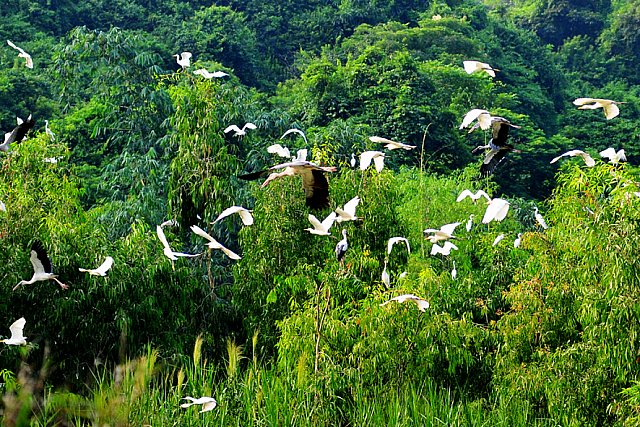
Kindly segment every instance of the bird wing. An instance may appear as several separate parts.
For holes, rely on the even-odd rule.
[[[371,162],[375,157],[383,155],[383,153],[379,151],[366,151],[360,154],[360,168],[361,170],[365,170],[370,166]]]
[[[452,249],[454,250],[458,250],[458,248],[456,245],[449,241],[446,241],[443,245],[443,249],[446,253],[448,255]]]
[[[242,211],[246,211],[246,209],[240,206],[231,206],[220,213],[216,219],[212,224],[214,224],[226,217],[231,215],[235,213],[241,213]]]
[[[45,249],[41,242],[36,240],[31,247],[30,256],[30,260],[34,270],[34,274],[52,273],[52,266]]]
[[[295,161],[306,161],[307,153],[307,149],[299,149],[301,150],[297,150],[296,154]]]
[[[251,129],[253,130],[257,128],[256,125],[250,122],[246,122],[242,129],[244,132],[246,128],[247,129]]]
[[[314,228],[314,229],[318,230],[322,230],[322,223],[312,214],[308,214],[308,219]]]
[[[304,167],[302,168],[296,168],[296,172],[301,176],[306,199],[306,206],[307,206],[313,209],[321,209],[329,206],[329,183],[324,175],[323,170]]]
[[[480,168],[480,175],[484,177],[491,175],[495,170],[498,165],[503,161],[509,151],[510,150],[504,149],[493,149],[488,151],[484,158],[483,163]]]
[[[478,190],[473,197],[474,200],[476,200],[480,198],[481,197],[485,197],[487,201],[490,201],[491,199],[488,194],[484,191],[482,190]]]
[[[460,202],[461,201],[467,197],[469,197],[473,198],[473,194],[470,190],[466,189],[459,194],[459,195],[456,200],[456,202]]]
[[[452,223],[441,226],[440,231],[449,235],[452,235],[454,232],[456,227],[462,223],[459,222],[454,222],[456,223]]]
[[[332,212],[323,220],[321,225],[323,229],[327,231],[331,228],[334,223],[336,218],[336,212]]]
[[[616,152],[614,148],[610,147],[604,150],[599,153],[600,156],[605,158],[612,159],[616,157]]]
[[[594,103],[598,101],[598,99],[592,98],[578,98],[573,101],[573,104],[577,106],[581,106],[587,104]]]
[[[388,240],[388,255],[391,253],[393,246],[397,243],[401,241],[404,242],[407,248],[409,255],[410,253],[410,247],[408,239],[407,239],[403,237],[394,237]]]
[[[156,229],[157,235],[162,244],[166,249],[171,250],[171,249],[165,235],[161,226],[159,224]]]
[[[23,334],[24,326],[25,328],[26,321],[24,317],[21,317],[21,318],[17,320],[9,327],[11,334],[10,340],[21,340],[25,338]]]
[[[107,256],[105,260],[95,271],[102,276],[106,275],[106,272],[110,270],[113,265],[114,261],[114,260],[111,256]]]
[[[292,129],[289,129],[282,135],[280,139],[282,139],[287,135],[292,133],[296,133],[300,134],[303,138],[306,144],[308,144],[308,141],[304,132],[299,129],[294,128],[290,128]]]
[[[619,115],[619,107],[614,103],[610,103],[608,104],[603,104],[603,108],[605,115],[606,119],[609,120]]]
[[[213,410],[217,405],[217,401],[216,403],[215,399],[211,398],[213,400],[203,403],[202,409],[198,412],[200,413],[207,412]]]
[[[375,156],[373,159],[377,172],[379,173],[383,170],[384,166],[384,155],[378,155],[380,156]]]
[[[202,68],[194,71],[193,74],[202,76],[205,78],[209,79],[213,77],[213,74],[211,73],[207,70],[203,68]]]
[[[490,114],[487,110],[479,109],[473,109],[466,113],[466,114],[459,128],[459,129],[463,129],[469,126],[474,120],[479,119],[480,127],[483,129],[487,129],[490,123],[485,120],[481,123],[479,118],[483,115],[490,119]],[[486,127],[487,128],[482,127],[484,122]]]
[[[224,129],[224,133],[227,133],[231,131],[235,131],[237,133],[242,133],[242,130],[236,125],[231,125]]]
[[[202,229],[196,225],[193,225],[189,228],[196,234],[204,238],[210,242],[218,243],[215,239]]]
[[[482,67],[480,62],[476,61],[468,60],[464,60],[463,63],[464,70],[469,74],[471,74],[478,70]]]
[[[433,255],[439,254],[440,253],[444,253],[443,248],[437,244],[435,242],[432,246],[430,254]]]
[[[33,128],[35,121],[33,120],[31,115],[24,121],[20,120],[18,124],[12,131],[8,137],[5,134],[5,141],[3,145],[7,145],[7,149],[13,142],[18,143],[22,142],[29,130]]]
[[[493,219],[497,221],[502,221],[506,216],[508,212],[510,206],[508,201],[501,199],[497,199],[497,200],[501,201],[497,203],[496,210]],[[484,219],[483,222],[484,224]]]
[[[505,237],[503,233],[501,233],[495,238],[493,243],[492,246],[494,246],[496,245]]]
[[[360,199],[357,195],[344,205],[344,212],[345,212],[351,216],[355,216],[355,214],[356,208],[360,201]]]
[[[625,156],[625,151],[623,148],[616,153],[616,157],[621,161],[627,161],[626,154]]]
[[[287,158],[291,157],[289,149],[286,147],[284,147],[279,144],[274,144],[267,147],[267,152],[272,154],[276,154],[281,157],[285,157]]]

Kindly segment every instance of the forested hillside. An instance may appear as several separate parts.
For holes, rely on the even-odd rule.
[[[0,125],[7,135],[0,149],[0,318],[0,418],[5,426],[128,425],[476,425],[480,426],[633,425],[640,423],[640,275],[639,102],[640,88],[640,4],[636,1],[458,0],[436,1],[295,1],[17,0],[0,3],[0,83]],[[196,410],[185,397],[215,398]],[[481,61],[479,72],[465,70],[464,61]],[[463,190],[488,193],[463,199]]]

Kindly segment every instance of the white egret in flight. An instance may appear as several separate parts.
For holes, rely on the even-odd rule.
[[[296,133],[300,135],[301,135],[304,140],[306,145],[308,145],[308,141],[305,134],[302,130],[296,128],[292,128],[290,129],[289,129],[282,135],[280,139],[284,139],[284,137],[292,133]]]
[[[336,167],[322,167],[308,161],[298,160],[280,164],[264,170],[240,176],[238,178],[246,180],[255,180],[270,172],[268,177],[260,188],[264,188],[272,180],[287,176],[300,175],[302,178],[302,184],[306,199],[306,205],[313,209],[321,209],[329,206],[329,184],[323,172],[336,172]],[[284,169],[284,172],[273,172],[280,169]]]
[[[219,78],[225,77],[230,75],[225,72],[221,71],[210,72],[207,70],[203,68],[194,71],[193,73],[197,75],[200,75],[206,79]]]
[[[492,77],[495,77],[495,71],[501,71],[494,68],[489,65],[489,64],[478,61],[472,60],[464,60],[463,63],[464,68],[467,73],[470,74],[477,72],[485,72]]]
[[[393,237],[388,240],[387,248],[387,252],[389,256],[391,252],[393,247],[396,243],[403,242],[406,246],[409,255],[411,253],[409,241],[406,238],[402,237]]]
[[[33,267],[34,272],[32,278],[29,280],[22,280],[12,289],[15,290],[22,285],[34,283],[38,281],[42,281],[53,280],[60,285],[61,289],[68,289],[68,286],[57,279],[57,275],[53,273],[52,265],[50,260],[44,247],[40,241],[36,240],[31,246],[30,255],[30,261]]]
[[[425,236],[431,243],[435,243],[439,241],[446,240],[456,237],[453,234],[456,227],[462,223],[457,222],[456,223],[452,223],[441,226],[440,229],[434,229],[430,228],[423,231],[424,234],[428,234],[433,233],[429,236]]]
[[[599,153],[601,157],[610,159],[608,163],[617,164],[621,161],[627,161],[624,149],[621,149],[617,151],[614,148],[610,147],[604,150]]]
[[[376,169],[378,173],[381,172],[384,167],[384,158],[385,156],[383,152],[377,151],[366,151],[360,154],[360,170],[366,170],[370,166],[372,159]]]
[[[257,128],[255,124],[248,122],[241,128],[240,128],[236,125],[231,125],[224,129],[224,133],[228,133],[232,131],[235,131],[234,136],[239,137],[246,135],[246,129],[255,129]]]
[[[201,254],[190,254],[178,252],[173,251],[170,247],[162,228],[159,224],[156,229],[158,237],[163,246],[163,254],[167,257],[172,261],[178,260],[178,257],[196,257]]]
[[[473,121],[477,120],[477,125],[483,130],[488,130],[491,125],[491,115],[488,110],[478,109],[473,109],[468,111],[463,119],[459,129],[463,129],[469,126]],[[474,131],[476,127],[472,127],[469,131],[470,132]]]
[[[226,255],[233,260],[237,260],[241,259],[241,257],[229,249],[225,247],[218,242],[211,236],[202,229],[196,225],[192,225],[191,230],[196,234],[204,238],[210,242],[206,245],[211,249],[218,249],[222,251]]]
[[[9,328],[11,333],[11,337],[7,339],[0,340],[0,342],[3,342],[8,345],[26,345],[26,338],[23,334],[23,331],[26,324],[26,321],[24,317],[22,317],[15,321]]]
[[[308,219],[314,228],[306,228],[305,230],[310,232],[311,234],[320,235],[325,235],[327,236],[331,234],[329,231],[335,222],[336,216],[336,212],[332,212],[321,222],[312,214],[308,214]]]
[[[459,202],[463,200],[467,197],[471,198],[475,203],[480,197],[484,197],[488,201],[492,200],[491,199],[485,191],[481,190],[479,190],[475,193],[474,193],[467,189],[466,189],[461,192],[459,196],[457,197],[456,202]]]
[[[458,247],[449,241],[445,241],[445,242],[442,247],[437,244],[433,244],[430,254],[433,255],[441,254],[445,256],[451,255],[450,254],[451,250],[458,250]]]
[[[343,239],[338,242],[336,246],[335,251],[336,257],[338,262],[342,262],[343,259],[346,252],[348,248],[347,233],[345,229],[342,230]]]
[[[190,53],[185,51],[180,54],[175,54],[176,60],[179,65],[184,69],[188,68],[191,65],[190,62],[192,55],[191,51]]]
[[[395,301],[399,303],[403,303],[409,301],[415,303],[417,307],[421,312],[425,312],[429,307],[429,302],[423,299],[412,294],[406,294],[397,296],[385,302],[380,304],[381,307],[393,301]]]
[[[356,196],[344,205],[344,210],[338,207],[335,211],[338,216],[336,218],[336,222],[351,221],[355,221],[359,219],[355,214],[356,208],[360,201],[360,197]]]
[[[285,158],[289,158],[291,157],[290,150],[286,147],[283,146],[279,144],[273,144],[267,147],[267,152],[271,154],[275,154],[281,157]]]
[[[482,224],[486,224],[492,221],[502,221],[506,216],[508,212],[509,208],[509,202],[503,199],[499,198],[493,198],[489,203],[486,210],[482,220]]]
[[[381,143],[386,144],[385,148],[391,151],[392,150],[399,149],[401,148],[408,151],[416,148],[416,146],[398,142],[389,139],[376,136],[369,137],[370,141],[377,143]]]
[[[87,272],[91,275],[98,276],[106,276],[108,270],[110,270],[114,262],[114,260],[111,256],[107,256],[105,260],[98,268],[94,269],[89,269],[79,268],[79,272]]]
[[[202,409],[199,412],[201,413],[210,411],[216,408],[217,404],[216,400],[212,397],[205,396],[198,398],[194,398],[190,396],[187,396],[182,399],[191,401],[180,405],[181,408],[187,408],[193,405],[202,405]]]
[[[26,52],[21,48],[17,46],[12,42],[9,40],[7,40],[7,44],[18,51],[18,57],[24,58],[25,60],[25,66],[28,68],[32,69],[33,67],[33,61],[31,55]]]
[[[607,120],[609,120],[619,115],[619,109],[617,104],[621,104],[625,102],[620,102],[606,99],[592,98],[578,98],[573,101],[573,105],[579,106],[578,109],[592,109],[603,108],[604,113]]]
[[[233,214],[238,213],[244,225],[248,226],[253,224],[254,220],[250,210],[247,209],[241,206],[231,206],[219,214],[215,221],[211,222],[214,224],[226,217]]]
[[[550,162],[551,164],[557,162],[560,158],[565,157],[573,157],[578,156],[582,158],[585,163],[587,167],[591,167],[595,166],[595,160],[587,153],[581,150],[571,150],[564,153],[554,158]]]

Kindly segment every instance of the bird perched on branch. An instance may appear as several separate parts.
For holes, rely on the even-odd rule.
[[[238,179],[249,180],[255,180],[269,173],[269,176],[261,186],[263,188],[275,179],[287,176],[299,175],[302,179],[302,184],[306,199],[306,205],[312,209],[321,209],[329,206],[329,185],[324,173],[337,171],[335,167],[322,167],[308,161],[296,160],[295,161],[279,164],[264,170],[239,176]],[[281,169],[285,169],[281,172],[274,172]]]
[[[603,108],[604,113],[607,120],[609,120],[619,115],[619,109],[617,105],[625,102],[614,101],[606,99],[592,98],[578,98],[573,101],[573,105],[579,106],[578,109],[592,109]]]
[[[31,55],[26,52],[21,48],[17,46],[12,42],[9,40],[7,40],[7,44],[18,51],[18,57],[24,58],[25,60],[25,66],[28,68],[32,69],[33,67],[33,61]]]
[[[338,242],[336,246],[335,251],[336,257],[338,262],[342,262],[344,255],[345,255],[348,248],[347,234],[345,229],[342,230],[343,239]]]
[[[488,150],[483,161],[480,171],[481,176],[489,176],[503,160],[508,153],[513,152],[517,153],[521,152],[512,145],[507,143],[510,128],[520,128],[520,126],[515,125],[503,117],[492,116],[491,121],[492,137],[487,145],[479,146],[472,150],[472,154],[479,154],[486,150]],[[471,130],[480,126],[477,123]]]
[[[22,285],[34,283],[38,281],[42,281],[53,280],[60,285],[61,289],[68,289],[68,285],[61,282],[53,272],[52,265],[50,260],[44,247],[40,241],[36,240],[31,246],[30,255],[30,261],[33,267],[34,272],[32,278],[29,280],[22,280],[12,289],[15,290]]]

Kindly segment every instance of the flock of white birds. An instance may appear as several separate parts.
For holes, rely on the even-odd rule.
[[[325,167],[306,160],[307,149],[298,150],[293,157],[288,148],[276,143],[267,148],[267,152],[289,160],[263,170],[238,177],[250,181],[267,175],[262,187],[278,177],[301,175],[307,205],[313,210],[329,207],[329,185],[324,173],[337,171],[335,167]],[[475,121],[469,132],[478,128],[493,131],[489,145],[477,147],[475,151],[487,151],[480,172],[485,175],[492,172],[508,152],[519,151],[507,143],[509,128],[520,128],[502,117],[492,116],[488,110],[472,109],[463,118],[460,129],[468,128]],[[361,220],[355,213],[361,197],[356,196],[333,211],[321,221],[310,213],[308,217],[311,227],[304,229],[310,233],[319,236],[331,236],[331,228],[336,223]],[[36,240],[31,246],[30,259],[34,271],[31,280],[22,280],[13,289],[40,281],[55,280],[63,290],[69,288],[53,274],[52,264],[42,243]],[[459,248],[450,241],[456,238],[454,234],[461,222],[456,222],[424,230],[425,238],[432,244],[431,255],[447,256]],[[456,198],[457,203],[469,197],[475,203],[482,198],[486,199],[487,206],[482,220],[483,224],[505,219],[509,210],[509,201],[499,198],[491,198],[484,190],[471,191],[466,189]],[[607,120],[619,115],[618,102],[606,99],[590,98],[578,98],[573,102],[580,109],[603,109]],[[30,115],[27,120],[17,119],[17,125],[12,131],[5,134],[4,143],[0,144],[0,151],[9,152],[11,144],[22,142],[34,125],[34,121]],[[163,231],[164,227],[178,225],[174,219],[157,226],[156,232],[163,249],[163,254],[173,262],[182,257],[196,257],[202,255],[177,252],[172,249]],[[373,163],[377,172],[381,172],[384,167],[385,151],[363,151],[359,156],[359,169],[365,171]],[[205,239],[210,250],[219,250],[232,260],[240,260],[240,256],[222,245],[212,236],[197,225],[191,225],[192,232]],[[11,337],[0,341],[10,345],[25,345],[27,341],[24,335],[26,319],[22,317],[9,326]],[[381,280],[387,288],[391,288],[390,277],[387,269],[388,259],[395,244],[404,243],[409,254],[411,250],[409,241],[403,237],[392,237],[388,241]],[[251,211],[241,206],[232,206],[222,211],[212,225],[233,214],[238,214],[244,226],[251,226],[254,221]],[[380,304],[412,302],[422,312],[429,308],[429,301],[412,294],[402,294]],[[477,61],[463,61],[464,70],[468,73],[483,72],[494,78],[498,70],[485,63]],[[203,405],[201,412],[210,411],[218,404],[212,397],[195,398],[187,396],[181,407],[185,408],[195,404]],[[417,147],[372,135],[370,141],[383,144],[386,150],[391,151],[398,149],[411,150]],[[91,275],[105,277],[114,264],[114,259],[108,255],[104,262],[95,269],[78,269]],[[595,167],[595,160],[587,153],[581,150],[571,150],[551,160],[552,164],[564,157],[580,156],[588,167]],[[342,263],[349,247],[346,230],[342,228],[342,238],[335,247],[336,260]],[[247,131],[257,129],[256,125],[249,122],[241,126],[231,125],[224,129],[224,133],[232,132],[235,137],[245,137]],[[614,164],[626,160],[624,150],[609,148],[599,154]],[[24,59],[26,68],[33,68],[33,60],[28,53],[8,40],[8,45],[18,51],[18,57]],[[223,71],[210,72],[205,69],[198,69],[192,73],[207,79],[224,77],[229,75]],[[188,51],[175,55],[177,63],[185,70],[191,65],[192,54]],[[303,131],[293,128],[284,133],[281,139],[291,134],[298,134],[307,144],[307,138]],[[534,216],[540,227],[547,229],[546,223],[536,206]],[[467,233],[473,226],[473,214],[466,222]],[[453,281],[458,277],[454,260],[451,275]],[[506,237],[503,233],[494,238],[494,246]],[[513,242],[515,248],[520,246],[521,232]],[[356,156],[351,154],[351,166],[356,168]],[[46,120],[46,133],[53,139],[54,135],[49,128]],[[6,205],[0,201],[0,210],[6,211]],[[405,271],[399,277],[407,276]]]

